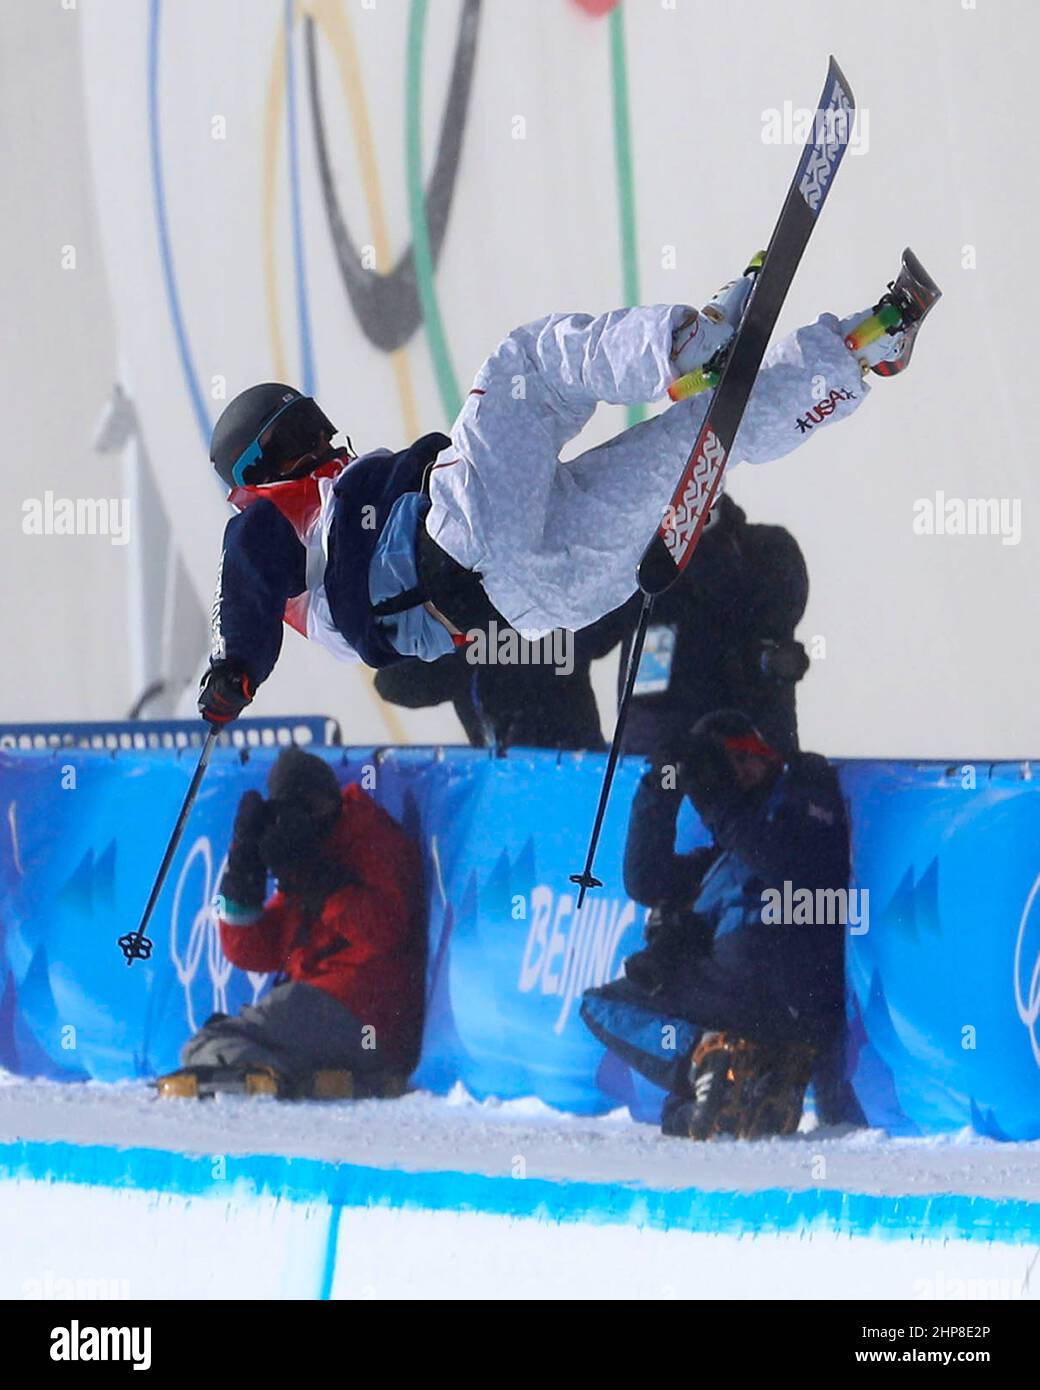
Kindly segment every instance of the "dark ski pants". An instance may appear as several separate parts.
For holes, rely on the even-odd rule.
[[[822,1124],[864,1124],[862,1113],[845,1073],[845,1038],[839,1015],[833,1020],[815,1020],[810,1024],[794,1019],[782,1001],[736,977],[733,972],[714,958],[692,962],[673,988],[652,993],[625,977],[584,993],[580,1016],[593,1035],[615,1055],[658,1087],[681,1097],[689,1093],[689,1057],[705,1031],[720,1031],[767,1044],[804,1043],[819,1049],[813,1079],[817,1111]]]
[[[275,987],[255,1005],[245,1005],[237,1016],[214,1014],[181,1050],[182,1066],[222,1066],[245,1069],[269,1067],[289,1078],[302,1077],[320,1069],[341,1069],[365,1073],[382,1069],[383,1061],[377,1049],[363,1046],[362,1023],[343,1005],[320,988],[297,982],[288,982]]]
[[[585,992],[581,1012],[583,1021],[600,1041],[653,1083],[670,1091],[682,1086],[685,1079],[685,1062],[704,1031],[721,1031],[764,1044],[800,1042],[815,1046],[828,1041],[835,1030],[830,1020],[804,1019],[772,988],[771,972],[749,959],[740,932],[734,932],[716,941],[711,955],[699,957],[680,967],[665,987],[653,993],[626,977]]]

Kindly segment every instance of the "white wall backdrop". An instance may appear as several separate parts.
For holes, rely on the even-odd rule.
[[[102,718],[124,714],[131,698],[127,644],[124,638],[127,550],[96,536],[35,536],[23,534],[23,503],[51,491],[58,497],[118,497],[124,491],[119,458],[93,453],[93,428],[116,375],[116,346],[84,136],[79,54],[81,16],[29,0],[4,0],[0,7],[0,154],[3,170],[3,212],[0,222],[3,323],[0,353],[4,398],[3,441],[4,463],[0,480],[0,566],[4,645],[0,689],[0,720]]]
[[[71,488],[68,454],[85,459],[85,404],[116,370],[135,401],[167,514],[200,602],[208,602],[225,507],[206,460],[205,434],[227,397],[260,378],[309,386],[359,447],[400,446],[422,431],[443,427],[481,359],[510,326],[553,308],[603,309],[631,297],[701,303],[767,239],[796,160],[794,143],[767,143],[768,115],[813,105],[832,50],[853,84],[862,112],[859,134],[783,313],[781,331],[826,308],[843,314],[875,300],[909,242],[946,290],[906,377],[880,383],[858,418],[774,467],[734,469],[729,487],[754,518],[789,525],[807,553],[813,593],[800,635],[820,652],[801,690],[803,742],[834,754],[1015,757],[1037,752],[1032,685],[1040,654],[1031,605],[1038,575],[1032,337],[1040,308],[1032,265],[1037,220],[1030,90],[1040,14],[1032,0],[876,0],[868,6],[820,0],[626,0],[619,18],[607,0],[79,0],[72,10],[3,0],[4,140],[25,200],[47,202],[46,245],[30,244],[42,223],[34,205],[1,230],[17,318],[5,354],[26,409],[4,512],[20,558],[0,557],[22,600],[8,627],[14,680],[3,696],[9,717],[38,713],[17,673],[34,670],[44,708],[71,714],[120,713],[131,697],[120,635],[119,555],[92,541],[18,537],[18,510],[29,487]],[[256,702],[258,713],[317,708],[339,716],[352,741],[459,737],[451,710],[386,714],[363,676],[288,638],[281,665]],[[1020,504],[1021,537],[915,535],[914,503],[941,492],[952,498],[990,497]],[[90,266],[91,311],[63,302],[56,264],[65,218],[97,219],[105,271]],[[437,265],[350,295],[361,255],[383,277],[437,219],[419,215],[422,185],[451,203]],[[71,702],[67,670],[39,669],[51,625],[84,675]],[[443,126],[462,137],[455,183],[433,175]],[[475,41],[468,106],[460,100],[456,56]],[[26,121],[43,57],[57,78]],[[73,42],[81,53],[83,102],[64,65]],[[605,726],[613,715],[611,662],[599,675]],[[589,440],[621,427],[624,417],[604,411]],[[319,116],[335,213],[323,193]],[[86,135],[91,169],[67,166]],[[336,249],[344,226],[352,244],[345,271]],[[54,613],[79,614],[73,634]]]

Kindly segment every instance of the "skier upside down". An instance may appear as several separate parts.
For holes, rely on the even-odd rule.
[[[637,564],[660,519],[710,405],[710,392],[677,400],[663,412],[564,463],[559,452],[586,426],[599,403],[640,404],[683,395],[683,379],[723,355],[740,322],[760,261],[698,310],[680,304],[619,309],[603,315],[553,314],[512,331],[482,366],[449,436],[429,434],[397,454],[383,448],[358,457],[331,444],[337,430],[312,399],[287,386],[267,382],[244,391],[227,406],[212,433],[211,458],[237,512],[226,528],[214,607],[211,663],[198,697],[202,717],[217,725],[237,718],[276,665],[284,621],[342,658],[381,667],[410,656],[435,661],[493,620],[534,637],[560,627],[578,631],[619,606],[634,593]],[[906,368],[921,323],[941,292],[908,250],[899,275],[875,306],[841,320],[829,313],[777,342],[763,360],[730,459],[758,463],[780,458],[822,429],[853,414],[869,393],[868,374],[890,376]]]

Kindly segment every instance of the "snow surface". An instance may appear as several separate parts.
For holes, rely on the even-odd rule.
[[[459,1085],[445,1098],[417,1091],[397,1101],[284,1103],[264,1098],[222,1097],[209,1102],[160,1100],[146,1083],[64,1084],[19,1078],[0,1071],[0,1143],[21,1140],[140,1147],[204,1154],[279,1154],[415,1171],[467,1171],[491,1175],[514,1174],[521,1160],[526,1175],[553,1179],[637,1183],[658,1189],[751,1190],[780,1187],[795,1190],[819,1186],[875,1194],[955,1193],[1040,1201],[1040,1142],[1000,1144],[966,1132],[945,1138],[893,1139],[878,1131],[808,1128],[791,1138],[747,1143],[721,1141],[706,1145],[665,1138],[654,1127],[633,1122],[624,1110],[597,1119],[558,1113],[535,1099],[477,1102]]]
[[[381,1205],[340,1207],[241,1195],[186,1198],[141,1190],[58,1183],[0,1182],[0,1299],[399,1299],[474,1300],[503,1299],[809,1299],[1022,1300],[1040,1297],[1036,1248],[997,1241],[863,1238],[820,1228],[785,1234],[766,1231],[752,1238],[639,1225],[510,1218],[481,1211],[424,1210]],[[227,1346],[244,1331],[229,1320]]]

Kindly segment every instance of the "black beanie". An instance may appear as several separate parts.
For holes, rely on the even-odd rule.
[[[342,797],[338,781],[331,767],[321,758],[293,746],[282,751],[270,771],[267,786],[269,798],[273,800],[290,800],[313,794],[318,794],[337,801]]]

